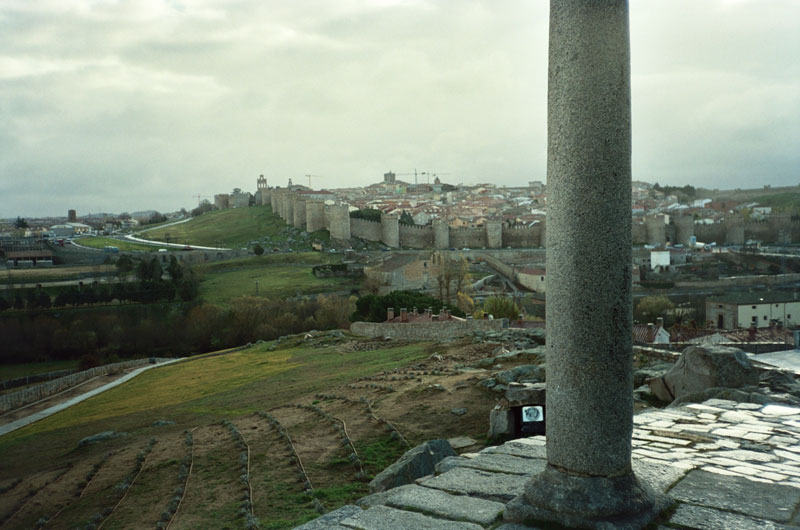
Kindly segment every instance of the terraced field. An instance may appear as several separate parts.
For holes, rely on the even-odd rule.
[[[455,365],[486,356],[498,344],[402,344],[378,341],[366,342],[337,332],[291,337],[278,344],[263,343],[241,352],[212,356],[147,371],[134,380],[51,417],[0,438],[0,528],[250,528],[277,529],[290,528],[367,494],[368,480],[411,446],[425,439],[466,435],[482,440],[493,398],[477,385],[480,374],[455,370]],[[94,443],[78,443],[85,437],[110,430],[119,435]],[[460,417],[450,411],[457,406],[469,411]]]

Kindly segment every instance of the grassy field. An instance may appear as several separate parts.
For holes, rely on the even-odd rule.
[[[762,206],[770,206],[776,209],[789,213],[793,213],[800,212],[800,192],[781,192],[779,193],[767,194],[754,197],[752,202],[757,202]]]
[[[299,294],[303,295],[348,290],[358,287],[359,280],[348,278],[318,278],[313,275],[311,270],[314,265],[339,261],[341,257],[320,253],[297,253],[268,255],[210,264],[202,268],[202,280],[200,288],[200,296],[207,302],[224,306],[234,298],[244,295],[256,295],[271,298],[286,298]],[[256,282],[258,282],[258,291],[256,294]]]
[[[496,345],[422,343],[406,344],[360,339],[336,331],[288,337],[281,342],[260,343],[243,351],[207,355],[150,370],[124,384],[24,428],[0,437],[0,492],[0,525],[4,528],[34,528],[45,520],[48,528],[110,528],[152,528],[167,515],[175,528],[243,528],[242,493],[247,491],[260,529],[287,530],[336,508],[368,494],[368,480],[421,440],[465,435],[480,439],[485,434],[486,414],[496,400],[474,383],[474,375],[451,370],[455,363],[475,361],[487,355]],[[164,512],[184,487],[186,494],[177,512]],[[470,412],[458,417],[451,412],[454,407],[463,407]],[[245,452],[234,436],[236,432],[248,445]],[[83,443],[91,435],[94,443]]]
[[[288,226],[280,217],[273,213],[270,206],[253,206],[255,207],[227,209],[208,212],[187,222],[172,226],[160,228],[143,233],[142,237],[150,240],[177,243],[187,243],[192,245],[236,248],[245,247],[251,242],[267,236],[276,242],[286,241],[288,235],[285,230]],[[329,238],[325,230],[310,235],[310,239],[319,239],[326,242]]]
[[[85,237],[76,240],[76,243],[80,245],[92,248],[102,249],[107,246],[113,246],[118,248],[122,252],[128,252],[139,251],[152,252],[157,250],[158,246],[139,243],[107,237]]]
[[[367,351],[339,355],[334,348],[304,348],[298,345],[268,352],[269,342],[241,352],[218,356],[208,356],[147,371],[131,381],[38,422],[0,438],[0,452],[10,459],[13,454],[37,454],[44,458],[46,453],[56,452],[53,456],[71,450],[80,439],[97,432],[109,430],[128,432],[144,429],[155,420],[166,418],[185,425],[200,422],[207,423],[271,408],[297,396],[382,370],[388,370],[424,358],[426,345],[422,344],[381,350],[380,355]]]

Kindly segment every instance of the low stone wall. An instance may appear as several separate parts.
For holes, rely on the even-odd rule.
[[[675,282],[675,287],[690,288],[727,288],[733,286],[764,285],[771,285],[796,282],[800,281],[800,274],[796,273],[788,274],[742,276],[722,278],[715,280],[687,281],[679,281]]]
[[[476,331],[497,331],[508,327],[508,319],[498,319],[496,320],[479,320],[403,323],[389,323],[355,322],[350,326],[350,331],[356,334],[373,338],[379,338],[386,337],[394,339],[413,340],[427,340],[452,338],[464,336]]]
[[[61,378],[5,395],[0,396],[0,415],[13,410],[48,397],[75,386],[95,377],[120,370],[142,366],[150,363],[148,358],[110,364],[75,373]]]
[[[21,386],[26,386],[32,384],[39,383],[67,376],[78,371],[75,369],[70,370],[63,370],[37,374],[11,379],[0,381],[0,390],[4,390]]]

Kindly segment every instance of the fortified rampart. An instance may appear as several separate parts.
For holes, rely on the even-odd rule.
[[[508,319],[499,319],[493,320],[483,319],[475,320],[432,322],[378,323],[370,322],[355,322],[351,324],[350,331],[359,335],[375,338],[389,337],[393,339],[414,340],[425,340],[460,337],[471,334],[476,331],[496,331],[508,327]]]
[[[433,248],[434,241],[433,234],[433,230],[431,225],[421,226],[416,226],[399,224],[399,242],[402,247],[420,249],[424,249]]]
[[[483,229],[473,228],[463,228],[459,229],[450,229],[449,239],[452,248],[482,248],[487,246],[486,237],[486,233]]]
[[[214,205],[216,209],[220,210],[229,208],[229,194],[216,194],[214,197]]]
[[[543,246],[542,235],[543,224],[538,224],[531,227],[523,226],[503,227],[502,239],[504,247],[521,248],[526,248]]]
[[[343,241],[348,241],[351,237],[351,227],[349,213],[349,206],[346,204],[339,204],[326,207],[326,226],[332,239]]]
[[[350,226],[351,236],[370,241],[376,242],[382,240],[382,223],[378,221],[372,221],[364,219],[352,218],[350,220]]]
[[[295,199],[293,202],[293,226],[297,228],[305,228],[307,222],[306,209],[306,201],[302,199]]]
[[[387,246],[393,248],[400,248],[400,232],[399,217],[396,215],[390,215],[382,213],[380,222],[381,226],[381,241]]]
[[[436,220],[433,222],[434,238],[434,248],[438,250],[445,250],[450,248],[450,229],[447,223],[442,220]]]
[[[326,229],[325,214],[325,206],[323,202],[319,201],[310,201],[306,203],[306,230],[310,232]]]
[[[349,240],[351,236],[371,241],[380,241],[392,248],[431,249],[468,248],[485,249],[546,247],[546,222],[532,226],[509,226],[498,221],[488,221],[483,228],[450,228],[444,220],[434,220],[432,225],[419,226],[400,224],[398,216],[383,214],[379,223],[349,217],[349,205],[325,206],[324,201],[303,199],[290,189],[272,188],[259,188],[255,197],[256,204],[270,204],[272,208],[287,224],[312,232],[333,228],[332,237],[342,241]],[[632,222],[632,243],[640,245],[645,244],[661,246],[667,243],[689,245],[693,235],[698,241],[734,244],[741,244],[750,239],[771,243],[785,244],[800,242],[800,220],[785,214],[772,215],[763,220],[745,222],[741,216],[729,218],[724,222],[711,224],[695,223],[693,215],[681,214],[672,215],[670,224],[666,224],[664,214],[645,217],[643,222]],[[218,208],[230,207],[231,195],[219,194],[214,197]]]

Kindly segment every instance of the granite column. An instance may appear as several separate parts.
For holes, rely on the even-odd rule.
[[[631,165],[630,55],[627,0],[550,0],[548,115],[547,302],[547,394],[546,399],[547,469],[528,483],[525,493],[507,505],[506,519],[525,522],[550,521],[576,528],[641,528],[653,518],[659,504],[650,488],[639,483],[631,468],[632,414]]]

